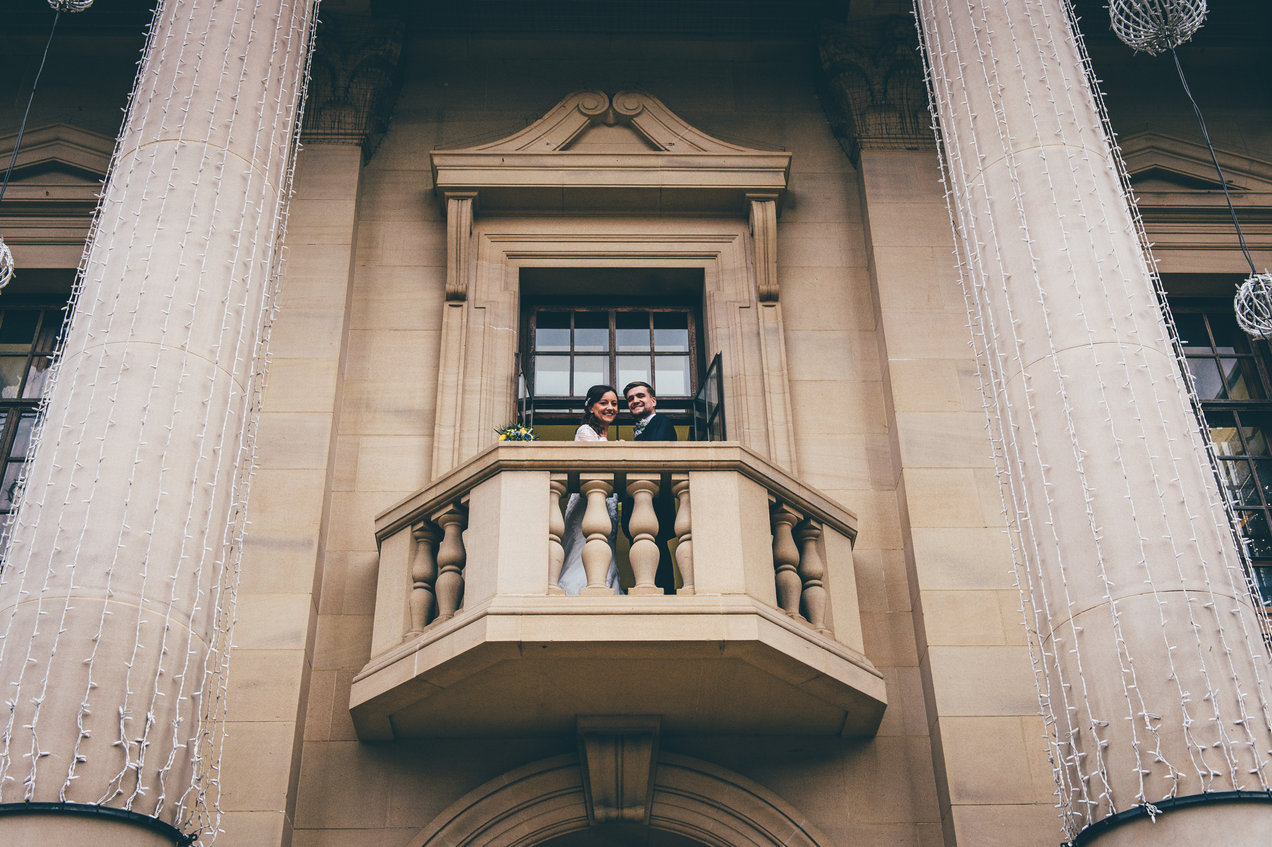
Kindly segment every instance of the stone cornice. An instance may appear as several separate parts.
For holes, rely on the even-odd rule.
[[[757,192],[784,193],[789,177],[791,153],[750,149],[716,139],[688,125],[650,94],[623,91],[611,97],[600,91],[583,91],[569,95],[539,120],[519,132],[499,141],[464,149],[435,151],[431,156],[434,184],[439,197],[457,191],[478,192],[482,211],[533,210],[554,212],[620,210],[624,211],[748,213],[747,194]],[[588,135],[600,128],[594,139]]]

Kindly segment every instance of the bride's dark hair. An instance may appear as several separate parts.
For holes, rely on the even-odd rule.
[[[583,413],[581,423],[589,426],[599,435],[603,428],[596,423],[596,418],[592,413],[592,407],[608,392],[613,392],[617,398],[617,391],[611,386],[603,384],[590,386],[585,396]]]

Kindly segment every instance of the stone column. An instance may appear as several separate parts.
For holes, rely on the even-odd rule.
[[[1155,841],[1200,827],[1214,844],[1262,844],[1272,819],[1269,797],[1269,675],[1261,628],[1147,264],[1065,0],[916,0],[964,282],[984,384],[997,413],[991,422],[1010,503],[1044,712],[1051,735],[1067,834],[1109,843],[1141,843],[1156,815]],[[1210,801],[1236,798],[1235,791],[1253,792],[1261,804],[1248,804],[1236,815]]]
[[[0,843],[58,843],[82,839],[105,843],[173,843],[179,834],[213,824],[207,795],[219,748],[214,719],[223,718],[222,646],[231,611],[235,536],[241,525],[241,485],[284,218],[315,0],[189,0],[160,4],[84,261],[74,312],[0,582],[0,676],[4,703],[0,757]],[[5,813],[42,810],[31,803],[60,804],[41,817]],[[120,820],[136,831],[115,836]]]

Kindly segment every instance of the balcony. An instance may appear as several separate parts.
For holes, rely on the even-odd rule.
[[[380,558],[371,660],[352,682],[351,710],[359,736],[365,741],[410,737],[567,733],[583,715],[660,715],[664,732],[865,735],[876,731],[886,705],[883,678],[864,656],[852,556],[855,516],[742,446],[728,443],[582,445],[539,442],[495,445],[376,518]],[[565,597],[549,575],[560,568],[563,498],[576,490],[589,499],[584,528],[597,539],[583,555],[591,575],[604,573],[609,554],[599,522],[610,525],[604,497],[616,490],[634,497],[632,566],[638,582],[650,582],[658,556],[651,540],[658,522],[650,500],[659,490],[672,492],[676,503],[674,557],[684,583],[675,596],[651,592],[615,596],[601,589]]]

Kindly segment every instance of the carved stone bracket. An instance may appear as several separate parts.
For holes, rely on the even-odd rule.
[[[612,822],[648,824],[653,800],[653,789],[659,742],[660,720],[657,716],[579,716],[577,720],[580,766],[589,824],[594,825]]]
[[[401,20],[325,14],[317,33],[316,46],[312,62],[302,140],[308,142],[361,145],[364,163],[370,159],[385,133],[401,84],[399,65],[405,28]]]
[[[824,21],[818,27],[818,46],[824,91],[823,104],[835,133],[854,163],[862,150],[904,150],[925,149],[934,145],[923,69],[918,50],[916,29],[911,17],[895,15],[846,23]]]
[[[776,302],[779,296],[777,268],[777,203],[779,196],[775,193],[749,193],[747,197],[750,209],[750,222],[754,252],[754,262],[758,299],[762,302]]]
[[[472,226],[477,192],[445,192],[447,224],[447,257],[446,300],[451,301],[462,301],[467,299],[469,287]]]

